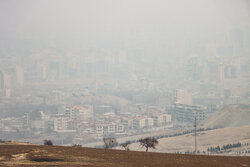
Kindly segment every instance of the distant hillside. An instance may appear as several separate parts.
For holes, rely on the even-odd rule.
[[[227,153],[223,153],[221,154],[232,155],[236,155],[235,152],[240,151],[250,151],[250,125],[246,126],[236,127],[223,128],[205,131],[199,132],[197,134],[197,149],[201,152],[205,151],[205,154],[207,154],[207,148],[210,147],[220,146],[221,147],[224,145],[238,143],[238,142],[245,143],[249,143],[249,145],[244,147],[238,148]],[[159,139],[159,145],[157,145],[156,150],[152,149],[149,151],[156,152],[162,152],[173,153],[180,152],[184,153],[189,151],[190,152],[194,151],[194,133],[190,133],[192,134],[189,134],[173,137]],[[135,151],[143,151],[146,149],[140,147],[139,143],[133,143],[130,148]],[[243,154],[249,156],[250,154],[250,153],[246,153],[248,154]]]
[[[250,125],[250,105],[228,105],[221,110],[214,113],[207,118],[203,123],[203,127],[206,128],[217,128],[234,127],[248,125]]]
[[[202,167],[250,167],[250,157],[209,156],[193,155],[172,154],[136,152],[134,151],[109,150],[88,148],[74,147],[50,146],[26,145],[0,145],[0,166],[6,167],[11,166],[34,167],[39,166],[78,167],[167,167]]]

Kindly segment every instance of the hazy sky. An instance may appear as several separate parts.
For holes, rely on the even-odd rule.
[[[65,38],[69,37],[86,39],[87,40],[94,40],[121,39],[125,40],[136,37],[141,39],[146,38],[162,38],[170,36],[192,36],[215,35],[223,31],[244,26],[249,19],[249,2],[245,0],[154,0],[65,0],[0,0],[0,36],[19,38],[25,37],[46,38]]]

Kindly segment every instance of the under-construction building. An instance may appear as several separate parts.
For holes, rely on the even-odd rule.
[[[181,123],[193,123],[195,118],[195,116],[198,122],[205,119],[206,115],[206,107],[201,105],[189,105],[185,104],[175,103],[171,108],[172,112],[171,110],[173,121]]]

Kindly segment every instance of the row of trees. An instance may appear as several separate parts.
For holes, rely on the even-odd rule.
[[[159,142],[158,142],[157,138],[153,137],[147,137],[139,140],[139,142],[141,147],[145,147],[146,151],[147,153],[148,151],[148,149],[151,148],[155,149]],[[243,146],[248,146],[249,144],[250,143],[245,143],[243,144],[239,142],[238,143],[232,144],[228,144],[221,146],[223,147],[218,146],[214,147],[210,147],[206,150],[209,152],[220,152],[220,151]],[[119,145],[116,138],[103,138],[104,148],[107,149],[111,149]],[[132,142],[131,141],[127,141],[125,142],[120,144],[121,147],[128,151],[130,150],[130,144],[132,144]],[[44,140],[44,145],[52,146],[53,144],[51,140]],[[245,154],[250,153],[250,150],[246,150],[241,152],[237,152],[237,154]],[[185,154],[194,154],[195,152],[186,151]],[[81,145],[73,145],[73,147],[81,147]],[[178,154],[182,154],[182,152],[175,152]],[[199,151],[199,150],[195,153],[202,153]],[[204,155],[205,153],[205,151],[202,152]]]
[[[250,150],[244,150],[236,152],[237,155],[246,154],[250,154]]]
[[[223,145],[222,147],[218,146],[214,147],[210,147],[206,150],[209,152],[218,152],[222,150],[226,150],[229,149],[243,146],[243,144],[239,142],[238,143],[232,144]],[[247,145],[248,145],[248,143],[244,144]]]
[[[158,140],[154,137],[145,137],[147,138],[143,138],[139,140],[140,145],[141,147],[145,147],[146,151],[147,153],[148,151],[148,149],[151,148],[155,149],[157,144],[158,144]],[[117,142],[116,138],[103,138],[104,148],[107,149],[112,149],[114,147],[118,146],[118,142]],[[130,150],[129,147],[131,143],[131,141],[127,141],[125,142],[120,144],[120,146],[124,148],[124,149],[128,151]],[[44,145],[52,146],[53,144],[54,143],[50,140],[44,140]],[[73,145],[73,147],[78,147],[81,145]]]
[[[239,142],[235,144],[230,144],[224,145],[223,144],[222,149],[226,150],[227,149],[238,147],[241,147],[243,145]]]
[[[166,138],[180,136],[187,134],[195,133],[194,132],[194,130],[189,130],[181,132],[168,135],[164,134],[166,135],[163,135],[153,136],[157,139]],[[197,129],[196,132],[199,132],[212,130],[215,128],[199,128],[201,129]],[[136,142],[138,141],[133,141]]]
[[[147,153],[148,151],[148,149],[151,148],[155,149],[159,142],[158,141],[155,137],[145,137],[147,138],[143,138],[139,140],[140,145],[141,147],[145,147],[146,151]],[[104,148],[106,149],[110,149],[114,147],[118,146],[118,141],[117,143],[116,138],[103,138]],[[130,141],[126,141],[126,142],[120,144],[120,146],[124,148],[124,149],[128,151],[130,150],[129,147],[131,143]]]

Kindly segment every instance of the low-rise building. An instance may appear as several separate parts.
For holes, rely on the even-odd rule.
[[[134,129],[140,129],[144,127],[145,127],[145,117],[137,117],[133,119],[133,126],[132,124],[133,128]]]
[[[154,121],[154,126],[161,126],[166,125],[170,123],[171,123],[171,115],[167,114],[166,114],[158,113],[160,114],[155,114],[153,115]]]
[[[123,124],[125,129],[128,130],[132,129],[133,125],[133,117],[123,117],[121,120],[122,124]]]
[[[153,127],[154,125],[154,119],[149,117],[137,117],[133,119],[133,129],[141,129],[147,127]]]
[[[124,133],[125,131],[124,125],[120,124],[117,124],[116,127],[116,133]]]
[[[154,125],[154,119],[152,118],[146,118],[145,121],[145,127],[153,127]]]
[[[120,124],[112,123],[108,124],[98,124],[95,126],[95,130],[96,134],[100,136],[100,135],[107,134],[124,133],[125,131],[124,125]]]

